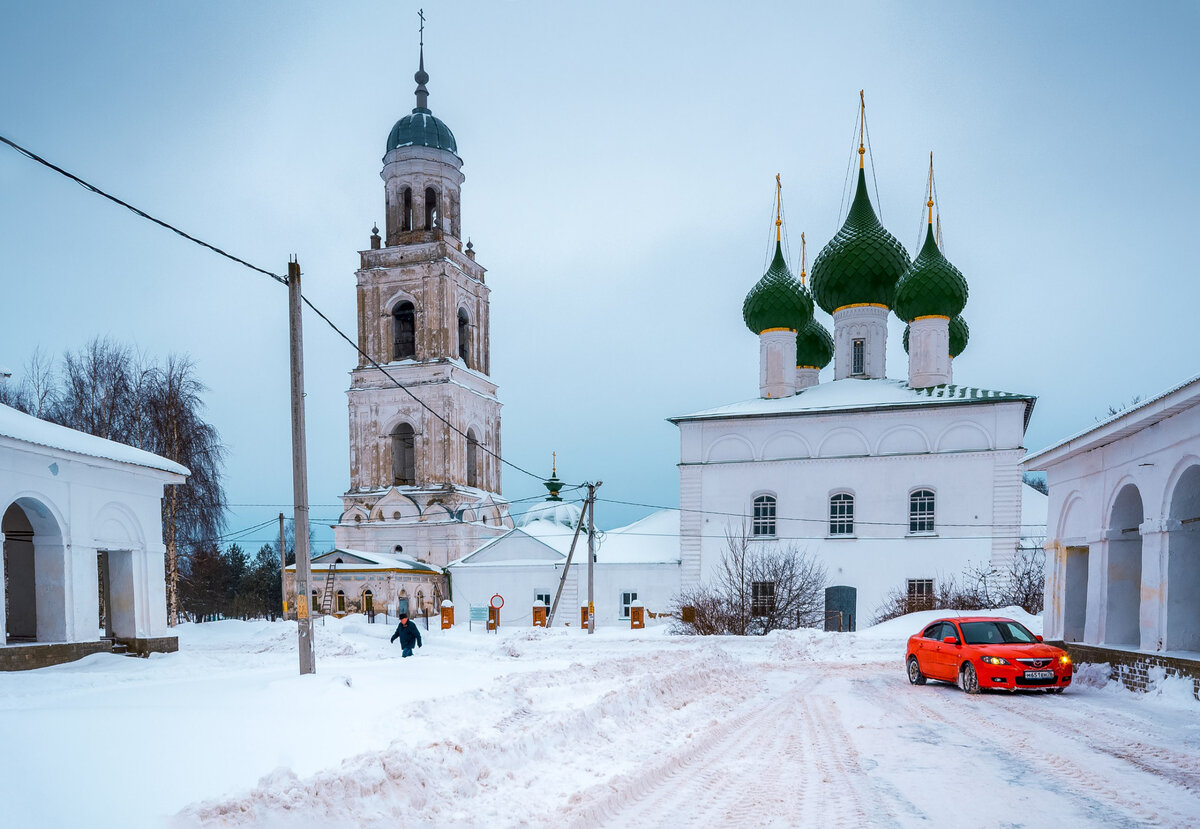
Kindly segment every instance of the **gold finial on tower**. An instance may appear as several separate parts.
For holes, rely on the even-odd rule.
[[[801,234],[802,249],[801,266],[801,284],[804,285],[806,277],[806,249],[805,234],[803,231]]]
[[[781,242],[781,175],[777,173],[776,177],[777,191],[777,203],[776,226],[777,242]]]
[[[860,145],[858,151],[860,158],[860,169],[864,169],[864,159],[865,151],[863,138],[865,126],[865,101],[864,90],[860,90]]]
[[[933,154],[931,150],[930,155],[930,163],[928,183],[928,199],[927,203],[928,211],[928,221],[931,226],[933,223],[933,208],[934,204],[933,193]]]

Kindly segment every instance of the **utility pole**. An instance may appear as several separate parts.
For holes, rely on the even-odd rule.
[[[590,502],[585,501],[584,508],[579,518],[564,566],[563,572],[546,624],[547,629],[551,627],[562,595],[576,545],[584,520],[584,512],[590,507]]]
[[[299,263],[293,259],[288,264],[292,442],[293,460],[294,524],[296,571],[297,615],[298,628],[299,666],[301,675],[315,673],[315,658],[308,598],[310,579],[309,535],[304,396],[301,273]]]
[[[594,484],[588,483],[588,606],[588,634],[594,634],[595,628],[594,593],[594,514],[595,492],[603,483],[599,481]]]
[[[280,512],[278,517],[279,523],[279,534],[281,565],[281,583],[282,605],[284,616],[286,616],[287,608],[286,577],[286,555],[284,525],[284,513]]]

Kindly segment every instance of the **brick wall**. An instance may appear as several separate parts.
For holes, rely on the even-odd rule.
[[[1155,654],[1073,643],[1053,642],[1056,646],[1066,649],[1075,663],[1110,664],[1110,679],[1118,680],[1127,689],[1140,692],[1151,690],[1154,684],[1149,674],[1153,668],[1160,668],[1167,676],[1187,678],[1193,682],[1193,695],[1200,701],[1200,660],[1185,659]]]
[[[16,645],[0,647],[0,671],[14,671],[35,669],[77,660],[94,653],[111,652],[111,645],[107,642],[97,642],[46,644]]]

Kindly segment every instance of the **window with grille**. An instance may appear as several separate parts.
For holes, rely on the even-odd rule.
[[[865,373],[865,339],[852,339],[852,374],[860,375]]]
[[[932,609],[934,602],[934,579],[907,579],[907,594],[910,613],[919,610]]]
[[[752,615],[758,617],[771,615],[775,609],[775,583],[771,581],[752,581],[751,610]]]
[[[910,519],[909,533],[932,533],[935,529],[935,495],[933,491],[925,489],[915,490],[910,495],[909,515]]]
[[[776,533],[776,497],[768,495],[761,495],[754,498],[753,503],[752,535],[756,537],[774,537]]]
[[[829,513],[829,535],[850,535],[854,533],[854,497],[847,493],[837,493],[830,498]]]
[[[630,617],[630,608],[633,602],[637,600],[638,594],[636,591],[623,591],[621,594],[621,601],[620,606],[621,610],[621,614],[620,618],[627,619]]]

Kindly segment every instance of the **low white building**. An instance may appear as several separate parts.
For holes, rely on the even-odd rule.
[[[470,606],[486,606],[496,593],[504,599],[501,624],[530,625],[535,601],[552,608],[579,520],[580,506],[562,501],[547,501],[523,515],[515,528],[447,566],[458,622],[464,622]],[[593,571],[596,620],[602,624],[614,624],[629,620],[631,603],[638,601],[650,612],[669,612],[679,591],[679,512],[665,509],[624,527],[596,534]],[[587,602],[587,535],[585,526],[578,537],[554,623],[577,626]]]
[[[161,507],[164,486],[185,482],[187,468],[151,453],[43,421],[0,404],[0,506],[3,555],[0,565],[6,588],[0,602],[0,669],[18,669],[62,662],[107,649],[117,642],[139,652],[177,650],[177,641],[167,627]]]
[[[1119,662],[1119,650],[1162,658],[1129,661],[1121,676],[1132,686],[1145,679],[1147,661],[1177,669],[1184,660],[1200,665],[1200,376],[1025,458],[1025,469],[1045,471],[1050,492],[1048,526],[1048,571],[1044,628],[1046,638],[1107,648],[1110,654],[1096,661]]]
[[[393,617],[406,612],[413,616],[436,615],[442,600],[448,596],[442,568],[398,554],[387,554],[338,548],[311,558],[310,613],[340,616],[350,613],[385,613]],[[287,618],[296,618],[295,564],[286,567],[285,592],[288,598]]]

